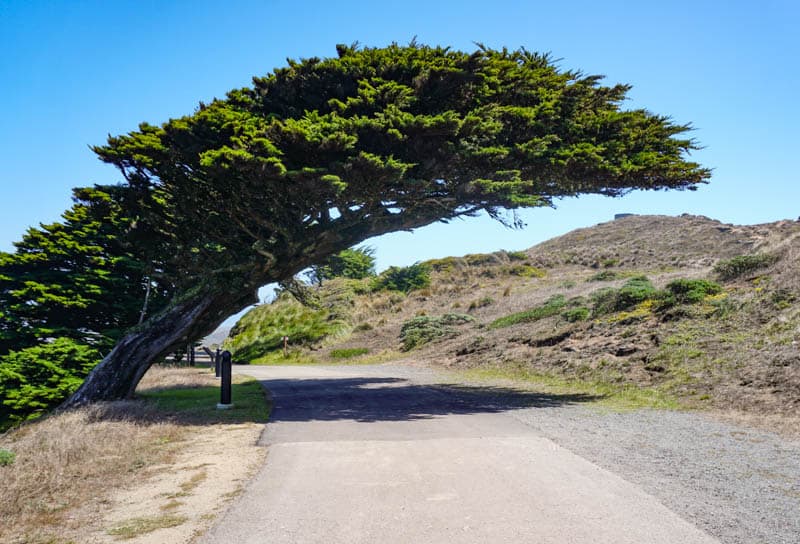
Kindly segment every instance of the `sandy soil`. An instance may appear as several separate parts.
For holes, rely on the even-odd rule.
[[[153,468],[152,474],[138,483],[135,487],[118,491],[103,501],[102,511],[93,512],[92,520],[81,533],[74,536],[75,541],[90,544],[120,542],[124,537],[108,534],[116,528],[130,525],[132,533],[143,533],[123,540],[133,544],[182,544],[192,542],[207,529],[220,514],[226,511],[231,500],[237,496],[258,467],[262,464],[266,451],[264,447],[257,445],[264,425],[253,423],[229,425],[216,425],[212,428],[200,426],[192,428],[172,463]],[[148,524],[160,525],[176,524],[171,527],[163,527],[146,533],[136,528]]]

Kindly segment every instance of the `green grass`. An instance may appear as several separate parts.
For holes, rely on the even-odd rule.
[[[233,408],[226,410],[217,410],[216,406],[220,399],[220,387],[171,388],[142,392],[140,396],[160,411],[179,418],[202,423],[217,423],[266,422],[271,411],[263,387],[253,378],[242,376],[235,376],[232,391]]]
[[[14,463],[16,458],[16,454],[12,451],[5,449],[0,449],[0,466],[8,466]]]
[[[586,403],[588,404],[616,411],[626,411],[640,409],[653,409],[678,410],[687,408],[674,397],[658,389],[638,387],[634,385],[609,383],[601,380],[586,380],[572,379],[534,371],[518,367],[484,367],[457,372],[470,380],[481,381],[509,380],[518,385],[544,393],[559,394],[579,394],[597,398]]]
[[[330,357],[337,359],[347,359],[356,357],[364,355],[369,353],[369,348],[347,348],[335,349],[330,352]]]
[[[508,315],[497,319],[489,324],[489,328],[502,328],[511,326],[516,324],[535,321],[558,314],[562,311],[566,304],[566,300],[563,295],[557,295],[552,297],[542,305],[532,309]]]
[[[108,530],[107,533],[120,539],[131,539],[141,535],[149,533],[162,528],[174,527],[184,523],[189,519],[186,517],[167,514],[156,516],[132,518]]]
[[[272,351],[249,361],[249,364],[256,365],[312,365],[320,363],[307,352],[300,349],[290,349],[286,356],[282,350],[278,350]]]

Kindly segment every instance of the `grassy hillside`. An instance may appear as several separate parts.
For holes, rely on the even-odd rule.
[[[431,277],[429,286],[406,293],[374,289],[375,282],[344,280],[329,282],[319,290],[320,310],[305,310],[303,325],[315,334],[287,333],[294,340],[293,362],[385,361],[400,360],[554,383],[589,384],[617,390],[639,389],[691,405],[735,408],[758,412],[794,414],[800,410],[800,357],[796,348],[800,337],[800,223],[787,221],[757,226],[730,226],[704,217],[633,216],[569,233],[524,251],[448,257],[427,262]],[[248,347],[260,342],[271,347],[278,332],[302,326],[289,316],[301,311],[297,302],[283,300],[258,308],[241,320],[229,345],[235,350],[248,335]],[[282,353],[259,354],[260,360],[282,362]],[[269,331],[251,326],[255,318],[270,325]],[[237,359],[250,359],[247,349],[238,349]]]

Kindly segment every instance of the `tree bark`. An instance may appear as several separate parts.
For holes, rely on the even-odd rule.
[[[257,301],[257,292],[254,288],[245,292],[225,292],[209,289],[192,295],[145,322],[142,326],[123,337],[114,348],[92,371],[78,390],[62,404],[60,408],[71,408],[98,401],[119,399],[132,397],[139,382],[151,365],[169,353],[212,332],[226,318]]]

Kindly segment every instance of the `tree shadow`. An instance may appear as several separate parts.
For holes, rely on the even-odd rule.
[[[487,413],[496,413],[529,407],[546,408],[596,401],[601,397],[584,394],[553,394],[496,386],[474,386],[458,384],[418,384],[399,378],[358,378],[278,379],[261,380],[262,384],[270,391],[274,404],[270,422],[351,420],[356,422],[401,421],[423,420],[448,415]]]

